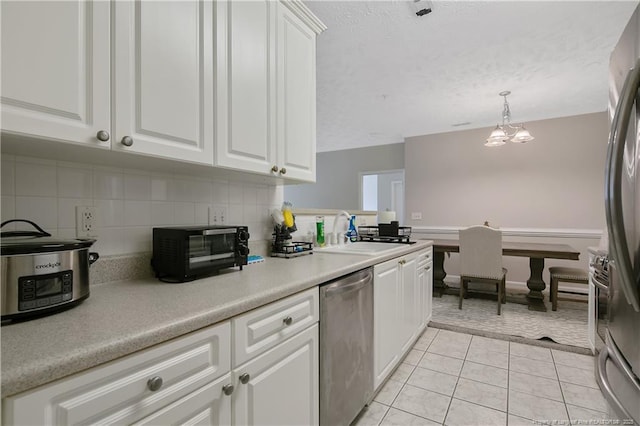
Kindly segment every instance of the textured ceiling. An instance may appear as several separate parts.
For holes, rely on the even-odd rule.
[[[508,89],[513,123],[603,111],[607,108],[609,55],[638,2],[634,1],[419,1],[397,1],[306,1],[307,6],[329,27],[317,39],[317,147],[320,152],[402,142],[405,137],[492,126],[501,121],[503,99],[497,93]],[[432,5],[432,14],[416,17],[416,5],[423,7]]]

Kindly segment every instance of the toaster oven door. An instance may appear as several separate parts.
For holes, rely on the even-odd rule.
[[[188,258],[188,267],[193,272],[204,269],[209,269],[217,267],[223,267],[229,264],[233,265],[235,257],[235,246],[236,234],[234,229],[225,229],[223,230],[206,230],[199,234],[190,235],[188,238],[188,248],[187,252]]]

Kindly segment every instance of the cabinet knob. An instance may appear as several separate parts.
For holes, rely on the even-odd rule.
[[[286,167],[285,169],[284,167],[280,169],[280,174],[284,175],[285,173],[286,175]]]
[[[271,170],[273,173],[277,173],[279,169],[277,165],[273,165],[275,166],[272,166]]]
[[[406,262],[407,261],[403,259],[397,262],[401,265],[404,265]]]
[[[234,386],[230,384],[225,384],[222,389],[224,394],[228,396],[232,394],[234,390]]]
[[[158,390],[162,387],[163,383],[163,379],[159,376],[154,376],[147,381],[147,386],[149,390],[153,392]]]
[[[283,323],[288,326],[292,324],[293,322],[293,321],[292,317],[288,316],[287,317],[283,319]]]
[[[242,384],[247,384],[250,380],[250,375],[247,373],[243,373],[243,374],[239,376],[239,379]]]
[[[129,147],[133,145],[133,139],[129,136],[124,136],[121,140],[122,145]]]
[[[97,139],[104,142],[104,141],[108,141],[110,138],[110,133],[104,130],[99,130],[96,135]]]

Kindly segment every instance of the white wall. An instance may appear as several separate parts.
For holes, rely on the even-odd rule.
[[[402,189],[404,189],[404,172],[398,172],[394,173],[386,173],[378,175],[378,202],[377,211],[396,211],[396,217],[402,226],[404,224],[403,220],[404,216],[404,205],[398,206],[394,209],[392,203],[392,182],[399,181],[403,182]],[[403,196],[399,197],[404,200]]]
[[[605,226],[603,193],[604,183],[604,170],[608,133],[607,114],[603,112],[527,123],[527,128],[536,139],[526,144],[509,144],[491,149],[482,145],[492,129],[487,128],[407,138],[405,143],[406,213],[408,225],[449,226],[481,224],[486,220],[493,224],[506,227],[567,228],[594,228],[601,229]],[[411,212],[422,212],[422,220],[410,220]]]
[[[151,251],[152,226],[208,224],[208,206],[226,209],[226,224],[249,226],[251,241],[270,240],[272,229],[270,209],[282,207],[283,186],[240,182],[232,179],[211,179],[186,175],[154,173],[136,170],[2,154],[1,221],[16,218],[32,220],[54,235],[61,237],[75,237],[75,205],[89,205],[97,207],[97,243],[91,248],[103,255],[118,255]]]
[[[424,238],[457,238],[457,233],[446,229],[479,224],[489,220],[491,225],[510,230],[511,235],[504,240],[569,244],[581,252],[580,262],[547,260],[545,266],[560,264],[587,268],[587,247],[598,245],[600,232],[606,225],[604,214],[604,167],[608,136],[607,113],[598,113],[531,122],[527,123],[527,127],[536,139],[523,145],[509,143],[501,147],[489,148],[482,145],[492,129],[487,128],[407,138],[405,144],[405,223],[416,228]],[[507,281],[525,282],[529,277],[528,258],[504,257],[505,266],[509,269]],[[457,255],[445,259],[445,268],[450,275],[457,275]],[[411,220],[411,212],[422,212],[422,220]]]
[[[287,185],[284,189],[284,198],[292,202],[295,208],[307,208],[360,210],[359,180],[361,172],[369,172],[404,169],[404,143],[372,147],[318,153],[316,162],[317,176],[315,184]]]

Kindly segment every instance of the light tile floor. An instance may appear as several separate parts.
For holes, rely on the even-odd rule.
[[[483,425],[564,424],[597,424],[596,420],[608,419],[608,406],[595,380],[594,357],[535,346],[433,328],[428,328],[418,340],[410,352],[375,397],[371,405],[364,410],[353,424],[358,426],[379,425]]]

